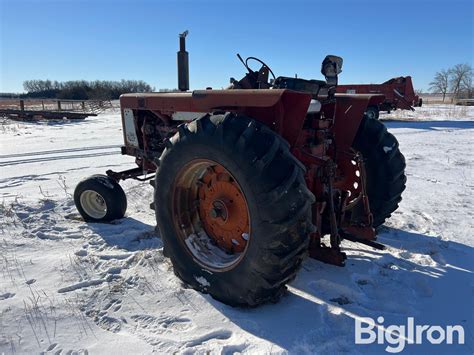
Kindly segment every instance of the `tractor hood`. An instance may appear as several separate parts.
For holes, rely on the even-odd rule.
[[[309,94],[297,93],[288,90],[280,89],[234,89],[232,90],[197,90],[190,92],[152,93],[125,94],[120,97],[121,108],[141,109],[174,112],[178,111],[193,112],[208,112],[214,109],[245,107],[270,107],[276,105],[285,96],[291,96],[296,95],[304,97],[308,97],[307,102],[309,106]]]
[[[243,114],[258,120],[270,127],[280,134],[291,144],[295,142],[302,128],[311,100],[311,94],[283,89],[231,89],[227,90],[197,90],[192,92],[176,93],[125,94],[120,97],[121,109],[143,110],[147,110],[172,117],[173,116],[191,117],[190,113],[204,114],[215,111],[231,111]]]

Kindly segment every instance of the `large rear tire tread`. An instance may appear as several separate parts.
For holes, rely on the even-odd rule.
[[[307,252],[310,233],[314,227],[311,222],[311,205],[314,201],[314,196],[306,187],[303,168],[299,165],[289,151],[287,143],[279,136],[264,125],[247,117],[231,113],[223,115],[206,115],[183,126],[179,133],[170,139],[170,144],[161,155],[156,178],[155,199],[157,224],[160,230],[166,251],[172,262],[176,274],[193,288],[211,294],[214,298],[233,306],[256,306],[263,303],[277,301],[286,288],[285,284],[293,280]],[[251,224],[249,244],[244,256],[234,268],[220,272],[210,272],[192,258],[179,241],[171,221],[169,191],[179,167],[196,158],[215,159],[217,163],[222,164],[235,177],[247,199]],[[202,278],[208,281],[203,283]]]
[[[377,120],[365,118],[362,121],[356,137],[354,141],[353,148],[358,151],[363,155],[367,177],[367,192],[369,199],[370,208],[374,218],[374,227],[378,227],[384,223],[398,207],[402,198],[401,196],[406,186],[405,164],[405,159],[399,149],[399,144],[396,138],[392,134],[388,132],[384,124]]]

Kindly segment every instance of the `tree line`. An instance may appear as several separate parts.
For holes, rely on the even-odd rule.
[[[458,64],[453,67],[448,69],[443,69],[435,74],[433,81],[429,84],[431,92],[442,94],[444,102],[447,93],[452,93],[452,99],[472,98],[474,93],[473,82],[474,71],[470,64]]]
[[[155,89],[142,80],[101,81],[90,81],[80,80],[63,82],[47,80],[28,80],[23,83],[24,90],[28,93],[23,95],[23,97],[40,98],[49,98],[79,100],[105,100],[118,99],[120,95],[126,93],[151,92]]]

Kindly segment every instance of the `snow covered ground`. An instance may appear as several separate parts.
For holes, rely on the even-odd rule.
[[[0,353],[35,353],[68,354],[177,352],[184,353],[383,353],[387,344],[354,345],[355,318],[384,316],[385,325],[407,324],[407,317],[414,317],[416,324],[442,325],[463,325],[466,345],[405,345],[405,353],[446,353],[472,354],[474,350],[474,315],[473,164],[474,108],[446,105],[429,105],[414,112],[399,111],[380,118],[409,119],[386,122],[391,132],[395,134],[406,157],[408,181],[403,202],[379,236],[379,241],[389,246],[386,251],[377,251],[363,245],[343,242],[350,259],[344,269],[308,259],[285,297],[277,304],[266,305],[255,309],[238,309],[229,307],[186,287],[174,275],[169,261],[163,257],[159,236],[154,232],[154,215],[148,207],[153,189],[146,183],[127,181],[123,184],[129,203],[127,217],[111,224],[86,224],[79,217],[71,198],[74,187],[83,177],[110,169],[118,170],[134,167],[133,158],[120,155],[119,148],[122,142],[119,112],[110,112],[75,123],[21,123],[4,120],[0,125]]]

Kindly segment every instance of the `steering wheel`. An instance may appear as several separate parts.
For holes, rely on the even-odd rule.
[[[258,62],[267,68],[273,77],[273,79],[276,79],[276,77],[271,69],[268,65],[258,58],[254,57],[250,56],[252,57],[247,57],[245,61],[245,65],[248,70],[250,70],[248,65],[248,61],[251,60],[253,60]]]

